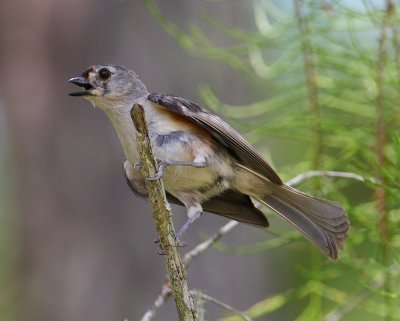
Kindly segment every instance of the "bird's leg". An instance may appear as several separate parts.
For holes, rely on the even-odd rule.
[[[155,239],[153,242],[158,245],[157,255],[165,255],[165,251],[163,249],[160,239]],[[187,245],[186,243],[182,242],[180,242],[177,238],[176,243],[173,244],[174,247],[186,247]]]
[[[201,216],[203,210],[201,204],[199,203],[195,203],[188,206],[187,207],[187,212],[188,218],[184,225],[183,225],[177,233],[176,236],[177,243],[176,246],[181,247],[187,246],[185,242],[182,242],[182,237],[187,230],[189,226]]]
[[[175,161],[161,160],[157,159],[158,165],[158,171],[155,176],[146,178],[144,179],[149,180],[157,180],[161,178],[163,176],[165,167],[170,166],[191,166],[200,168],[207,167],[208,165],[206,161],[198,162],[195,161],[191,162]],[[140,166],[136,162],[135,167]]]
[[[182,238],[185,233],[191,224],[198,219],[201,215],[203,210],[201,204],[199,203],[192,203],[192,204],[185,206],[187,207],[187,211],[188,219],[176,234],[176,243],[173,245],[176,247],[185,247],[188,245],[184,242],[182,242]],[[158,254],[161,255],[165,255],[165,252],[164,252],[160,242],[160,238],[153,241],[155,242],[153,243],[158,244]]]

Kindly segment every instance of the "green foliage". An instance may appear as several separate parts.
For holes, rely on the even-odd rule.
[[[225,104],[211,86],[205,85],[199,91],[206,106],[226,118],[253,143],[280,141],[282,145],[297,143],[302,151],[302,161],[283,164],[279,170],[286,179],[307,170],[332,170],[353,172],[366,178],[364,184],[345,179],[319,178],[305,183],[301,188],[309,192],[342,202],[347,208],[351,222],[351,233],[338,263],[321,260],[319,254],[312,253],[310,262],[305,262],[298,272],[305,281],[297,288],[266,299],[249,309],[248,314],[254,318],[259,318],[305,299],[307,303],[295,320],[400,320],[400,251],[400,236],[395,234],[400,226],[400,115],[399,110],[400,94],[400,42],[398,32],[397,6],[392,1],[351,3],[344,0],[284,2],[292,7],[282,7],[282,1],[258,0],[253,1],[256,30],[249,31],[226,25],[209,14],[203,14],[202,19],[233,41],[234,45],[223,47],[217,45],[197,26],[193,25],[183,32],[163,15],[151,0],[145,2],[150,12],[169,34],[189,53],[200,58],[221,61],[239,72],[257,87],[267,89],[268,95],[265,99],[242,106],[233,106]],[[279,238],[267,241],[252,248],[231,248],[220,243],[219,249],[245,253],[284,247],[298,237],[272,229],[272,233],[279,233]],[[296,155],[277,149],[275,154],[284,153],[296,159]],[[238,316],[223,320],[239,320]]]

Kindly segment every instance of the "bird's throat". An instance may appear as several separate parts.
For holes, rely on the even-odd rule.
[[[127,158],[134,165],[139,159],[136,142],[136,131],[132,120],[130,115],[130,111],[132,106],[128,105],[126,106],[121,106],[117,108],[111,108],[103,109],[106,114],[112,123],[117,133]]]

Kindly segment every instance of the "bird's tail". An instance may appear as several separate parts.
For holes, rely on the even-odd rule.
[[[253,193],[252,197],[275,212],[281,217],[286,220],[302,233],[309,241],[317,246],[324,254],[332,259],[337,259],[339,250],[343,248],[343,244],[348,236],[349,226],[349,221],[344,209],[340,204],[308,195],[291,187],[284,185],[278,185],[264,179],[263,184],[264,190],[268,192],[261,196],[260,193]],[[263,178],[257,175],[261,179]]]

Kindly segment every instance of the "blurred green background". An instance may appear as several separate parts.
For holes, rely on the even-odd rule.
[[[0,6],[0,321],[19,320],[139,320],[158,295],[165,273],[164,263],[153,242],[156,237],[148,204],[131,194],[122,177],[121,168],[124,157],[116,134],[105,116],[86,102],[67,96],[72,87],[65,82],[92,64],[113,63],[135,69],[150,91],[173,93],[200,103],[221,116],[248,138],[286,180],[310,170],[352,172],[364,178],[364,182],[344,178],[318,177],[306,181],[298,187],[304,191],[344,203],[351,220],[350,237],[338,263],[325,259],[302,238],[269,212],[271,227],[267,231],[241,226],[196,260],[188,273],[189,285],[244,311],[256,320],[336,321],[400,320],[399,276],[400,218],[400,115],[399,110],[400,68],[399,2],[394,1],[294,0],[290,1],[254,0],[121,1],[101,0],[71,1],[29,0],[22,1],[2,0]],[[218,229],[226,220],[206,213],[186,236],[190,248]],[[207,302],[203,307],[206,321],[221,318],[239,319]],[[174,304],[171,300],[159,310],[157,320],[177,320]],[[185,220],[184,210],[173,207],[175,224],[179,227]]]

